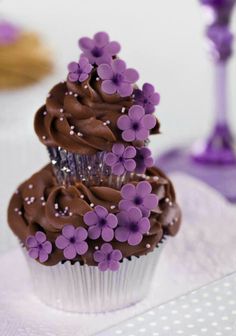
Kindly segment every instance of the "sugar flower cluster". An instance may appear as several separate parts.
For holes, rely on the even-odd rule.
[[[34,235],[30,235],[26,240],[26,244],[29,256],[40,261],[42,263],[46,262],[54,248],[61,250],[66,260],[72,260],[78,256],[84,255],[88,250],[88,239],[96,241],[99,246],[93,254],[94,261],[98,264],[99,270],[104,271],[108,270],[115,271],[119,269],[119,262],[122,258],[121,251],[112,247],[112,241],[116,241],[133,246],[140,244],[144,235],[148,234],[150,227],[150,222],[149,218],[152,210],[156,209],[158,202],[157,196],[152,193],[152,188],[149,182],[145,181],[141,181],[135,185],[130,183],[124,185],[121,190],[122,199],[118,205],[118,212],[115,214],[111,213],[104,207],[99,205],[95,206],[93,210],[87,212],[83,217],[84,227],[76,227],[70,224],[65,225],[56,240],[54,245],[48,240],[44,232],[38,231]]]

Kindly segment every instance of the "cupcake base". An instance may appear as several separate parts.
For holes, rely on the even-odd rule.
[[[99,313],[111,311],[127,307],[140,301],[146,296],[150,287],[150,283],[156,268],[157,263],[164,245],[164,240],[151,252],[144,256],[127,258],[122,261],[117,272],[108,271],[104,272],[99,271],[98,267],[85,265],[81,266],[78,262],[73,265],[68,261],[51,267],[44,266],[32,259],[26,254],[27,260],[31,273],[35,293],[42,301],[48,305],[58,309],[70,312],[85,313]]]

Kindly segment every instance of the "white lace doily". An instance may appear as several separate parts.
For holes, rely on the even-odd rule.
[[[172,176],[177,191],[178,199],[183,211],[183,224],[180,232],[174,239],[170,238],[164,250],[148,297],[141,303],[134,306],[117,312],[97,315],[82,315],[66,313],[54,310],[39,302],[32,292],[30,277],[21,250],[17,249],[7,253],[1,257],[0,280],[0,336],[67,336],[72,334],[76,336],[85,336],[94,334],[132,316],[140,313],[150,308],[208,283],[236,270],[236,232],[235,228],[236,222],[236,208],[225,201],[217,192],[198,181],[180,174]]]

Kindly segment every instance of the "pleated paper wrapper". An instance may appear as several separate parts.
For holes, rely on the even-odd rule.
[[[29,257],[24,247],[23,249],[31,272],[33,285],[35,293],[44,303],[55,308],[70,312],[87,313],[98,313],[112,311],[127,307],[138,302],[144,298],[148,292],[161,252],[166,242],[164,239],[153,251],[144,256],[138,257],[124,258],[120,265],[119,271],[114,272],[110,271],[102,272],[95,266],[82,265],[78,262],[72,264],[68,261],[64,263],[60,263],[54,266],[44,266]]]

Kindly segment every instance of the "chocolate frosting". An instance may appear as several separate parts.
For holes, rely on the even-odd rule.
[[[121,98],[118,94],[109,95],[104,93],[101,89],[101,82],[97,75],[96,69],[93,70],[88,79],[81,83],[73,83],[68,80],[58,84],[51,90],[45,103],[37,112],[35,118],[35,130],[41,142],[47,146],[60,147],[74,153],[91,155],[99,151],[110,151],[114,142],[124,143],[121,137],[121,132],[117,127],[117,119],[125,112],[126,114],[130,106],[134,104],[132,97]],[[157,119],[155,128],[151,130],[151,134],[158,134],[160,125]],[[144,142],[136,141],[132,144],[138,147],[143,145]],[[73,132],[70,131],[72,126]]]
[[[22,244],[25,244],[26,238],[30,235],[34,235],[37,231],[41,231],[45,232],[47,239],[52,242],[53,250],[48,259],[44,264],[49,266],[65,261],[62,251],[56,248],[55,243],[56,238],[60,235],[63,227],[68,224],[72,224],[76,227],[87,227],[83,220],[84,214],[92,209],[91,206],[101,205],[105,207],[112,213],[116,214],[118,211],[118,204],[121,199],[120,191],[106,186],[99,186],[87,187],[81,183],[67,187],[58,185],[54,176],[51,165],[47,165],[22,184],[12,197],[8,209],[8,220],[10,228],[20,240]],[[122,252],[124,258],[144,255],[150,252],[155,248],[165,235],[175,235],[179,229],[181,217],[179,208],[175,201],[175,194],[171,181],[158,169],[153,167],[147,170],[146,175],[136,176],[135,174],[131,183],[137,184],[141,180],[146,180],[152,185],[152,192],[156,194],[159,200],[158,207],[151,212],[150,220],[151,226],[149,234],[144,235],[143,239],[139,245],[135,246],[131,246],[127,243],[118,242],[114,238],[111,244]],[[72,262],[78,261],[82,264],[95,265],[93,258],[93,254],[96,246],[100,247],[104,242],[101,240],[93,240],[87,239],[89,248],[86,254],[82,256],[77,256]]]

